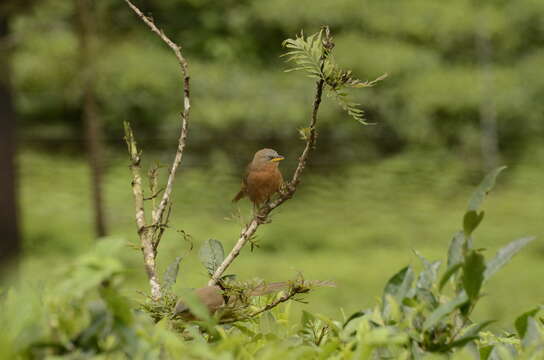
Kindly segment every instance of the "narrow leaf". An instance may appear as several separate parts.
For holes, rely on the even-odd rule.
[[[515,325],[516,331],[517,331],[520,338],[524,337],[526,333],[528,324],[528,319],[529,317],[533,317],[540,311],[540,307],[537,307],[520,315],[515,321]]]
[[[477,324],[473,324],[469,329],[469,330],[464,333],[463,336],[449,344],[445,347],[444,351],[446,351],[456,347],[463,347],[468,343],[475,340],[479,340],[479,333],[485,328],[495,321],[494,320],[490,320],[482,323]]]
[[[414,277],[414,273],[411,267],[407,266],[401,270],[391,278],[388,282],[385,287],[383,296],[384,301],[387,294],[397,299],[400,304],[409,290],[412,284]]]
[[[363,311],[358,311],[352,314],[352,315],[347,318],[342,327],[345,328],[347,324],[351,322],[351,321],[355,319],[363,316],[367,314]]]
[[[537,321],[532,317],[528,317],[527,320],[526,332],[522,340],[522,344],[524,348],[528,348],[534,345],[541,343],[543,336],[540,329]]]
[[[473,194],[469,202],[468,206],[467,211],[477,211],[480,207],[484,200],[486,196],[493,188],[495,184],[497,176],[506,168],[506,166],[502,166],[493,170],[486,175],[476,190]]]
[[[466,257],[465,261],[463,265],[463,286],[470,300],[473,301],[477,299],[479,295],[482,284],[484,280],[484,272],[486,269],[484,257],[483,255],[473,250]]]
[[[486,269],[484,273],[484,278],[486,281],[493,275],[501,268],[511,260],[513,256],[519,252],[522,248],[535,239],[535,237],[526,237],[514,241],[499,250],[494,258],[488,262]]]
[[[431,289],[436,280],[441,262],[437,261],[431,263],[416,250],[413,251],[418,257],[422,263],[424,267],[423,271],[420,272],[416,285],[417,288],[424,289]]]
[[[458,231],[454,236],[450,244],[448,252],[448,269],[457,264],[463,262],[463,246],[465,242],[465,236],[463,231]]]
[[[164,277],[163,288],[168,289],[170,289],[175,283],[178,275],[179,269],[179,265],[183,257],[179,256],[174,259],[174,260],[167,268],[165,272]]]
[[[425,321],[423,325],[423,329],[424,331],[428,330],[433,327],[444,317],[450,314],[468,301],[467,293],[463,292],[457,296],[453,299],[448,302],[441,305],[429,315],[429,316]]]
[[[471,235],[474,230],[476,229],[483,219],[484,217],[484,211],[478,212],[474,210],[470,210],[465,213],[463,220],[463,226],[464,232],[467,237]]]
[[[439,291],[442,291],[443,288],[449,279],[461,268],[463,264],[462,263],[458,263],[447,269],[447,270],[443,275],[439,283]]]
[[[489,345],[485,346],[481,346],[479,350],[480,354],[480,360],[488,360],[494,347],[493,345]]]
[[[303,328],[311,326],[311,323],[315,321],[316,320],[313,314],[309,312],[305,311],[302,312],[301,321],[301,327]]]
[[[207,270],[210,275],[212,275],[220,265],[224,259],[224,250],[222,245],[220,241],[213,239],[207,239],[201,247],[199,251],[199,256],[202,263]]]

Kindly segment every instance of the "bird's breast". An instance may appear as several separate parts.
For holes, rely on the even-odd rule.
[[[252,201],[259,203],[266,201],[271,196],[280,189],[280,187],[283,181],[282,176],[276,165],[271,167],[252,171],[248,173],[246,185],[247,192]]]

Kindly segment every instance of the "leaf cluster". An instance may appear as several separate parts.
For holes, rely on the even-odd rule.
[[[444,271],[440,272],[442,261],[430,261],[415,251],[422,264],[423,270],[417,275],[411,266],[407,266],[392,276],[385,286],[380,306],[354,314],[348,320],[346,324],[366,322],[365,326],[376,329],[387,329],[392,333],[405,335],[404,345],[414,359],[421,358],[428,353],[441,353],[450,355],[467,351],[475,351],[481,359],[503,358],[498,355],[506,350],[516,356],[531,348],[508,346],[487,340],[484,347],[481,332],[494,321],[473,322],[470,316],[483,295],[482,288],[493,275],[511,260],[513,256],[534,239],[534,237],[521,238],[512,242],[500,249],[494,257],[487,262],[482,249],[474,248],[473,233],[481,222],[484,214],[480,209],[487,195],[493,187],[497,176],[505,167],[501,167],[487,175],[472,196],[462,222],[463,230],[455,234],[451,242]],[[516,327],[521,343],[526,343],[528,324],[534,322],[534,333],[542,330],[536,325],[539,321],[532,318],[540,309],[536,308],[519,317],[516,321]],[[389,350],[385,349],[385,354],[389,354]],[[447,292],[449,283],[451,291]]]
[[[305,37],[303,31],[293,39],[287,39],[283,42],[283,46],[289,50],[281,56],[286,57],[288,62],[293,62],[295,66],[285,71],[287,72],[296,71],[303,71],[310,77],[324,82],[326,90],[328,91],[328,96],[333,97],[342,109],[350,116],[363,124],[367,124],[364,118],[364,111],[360,108],[360,104],[352,100],[347,92],[348,88],[360,88],[371,87],[385,78],[387,73],[371,81],[364,81],[357,78],[353,75],[351,70],[343,70],[336,62],[332,53],[334,46],[333,40],[328,27],[323,27],[319,32]]]

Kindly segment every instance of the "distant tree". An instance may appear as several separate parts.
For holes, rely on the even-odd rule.
[[[102,194],[103,162],[104,156],[102,128],[101,120],[98,114],[95,84],[96,73],[95,69],[96,51],[96,35],[95,24],[96,20],[94,14],[93,1],[89,0],[77,0],[76,12],[77,13],[79,42],[80,52],[80,73],[82,76],[83,85],[82,102],[82,116],[84,125],[88,159],[91,173],[92,196],[94,212],[94,222],[95,232],[97,237],[102,237],[106,235],[106,223],[104,211],[104,202]]]
[[[1,166],[0,175],[0,267],[15,262],[21,250],[21,241],[18,226],[16,186],[15,156],[16,152],[15,139],[15,132],[16,118],[11,86],[9,79],[9,58],[4,56],[0,58],[0,162]],[[8,23],[9,13],[0,11],[0,45],[2,53],[6,53],[8,41],[9,30]]]

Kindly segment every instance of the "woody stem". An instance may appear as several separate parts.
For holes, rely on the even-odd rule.
[[[283,194],[276,200],[266,205],[258,212],[254,215],[250,223],[245,226],[242,231],[238,240],[233,248],[221,264],[216,270],[209,281],[208,286],[216,285],[226,270],[239,254],[241,250],[249,240],[256,232],[259,226],[263,223],[262,219],[267,217],[271,211],[293,196],[303,171],[311,151],[314,147],[317,135],[316,129],[316,125],[318,118],[318,112],[322,96],[324,84],[324,79],[319,79],[316,83],[316,91],[314,99],[311,120],[309,125],[310,133],[306,141],[305,147],[299,159],[298,165],[291,181],[288,186],[287,192]],[[322,66],[324,65],[324,58],[322,58]]]
[[[137,224],[146,269],[150,282],[152,299],[157,300],[161,297],[161,290],[156,268],[155,261],[158,246],[168,221],[171,207],[171,195],[177,169],[181,163],[188,133],[189,115],[191,106],[190,99],[190,81],[188,63],[181,52],[181,46],[175,43],[161,30],[155,24],[152,19],[144,15],[140,9],[129,0],[124,0],[133,11],[174,53],[181,68],[183,79],[183,111],[181,115],[181,129],[174,159],[171,165],[166,185],[159,204],[153,207],[151,215],[151,225],[146,226],[143,201],[145,200],[141,186],[140,166],[139,165],[140,157],[139,153],[130,151],[137,147],[131,130],[130,138],[127,142],[132,161],[131,166],[133,174],[133,191],[135,200]]]

